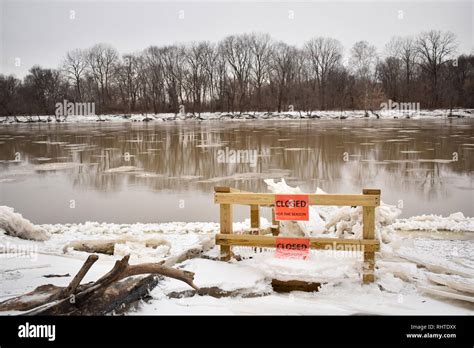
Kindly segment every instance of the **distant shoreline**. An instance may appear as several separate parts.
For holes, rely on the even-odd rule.
[[[68,123],[121,122],[147,122],[180,121],[203,121],[236,120],[315,120],[320,119],[324,120],[367,119],[428,119],[451,118],[474,118],[474,109],[454,109],[450,115],[450,110],[442,109],[438,109],[430,110],[426,109],[415,113],[368,111],[361,110],[341,111],[333,111],[293,112],[256,112],[234,113],[211,113],[191,114],[182,115],[171,113],[149,114],[115,114],[80,116],[74,115],[57,119],[54,115],[26,116],[0,116],[0,124],[16,124],[51,123],[55,124]]]

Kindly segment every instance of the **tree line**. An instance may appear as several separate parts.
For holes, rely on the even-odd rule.
[[[299,48],[273,39],[268,34],[258,33],[231,35],[216,43],[205,41],[163,46],[151,46],[140,52],[121,55],[115,48],[106,44],[97,44],[87,49],[74,49],[67,53],[60,67],[52,69],[33,66],[22,80],[12,75],[7,76],[0,74],[0,115],[53,115],[56,103],[66,100],[73,102],[94,102],[96,113],[177,113],[184,110],[189,113],[218,112],[286,111],[290,108],[296,111],[324,110],[379,109],[382,101],[419,102],[422,108],[474,107],[474,54],[456,56],[457,45],[455,36],[450,32],[433,30],[411,37],[393,37],[380,54],[374,46],[365,41],[356,42],[345,57],[342,44],[336,38],[314,37]]]

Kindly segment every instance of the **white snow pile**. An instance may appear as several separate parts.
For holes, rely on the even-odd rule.
[[[88,221],[84,223],[60,224],[45,224],[41,226],[52,234],[67,235],[74,240],[86,237],[89,239],[98,238],[96,239],[111,238],[117,235],[129,234],[130,235],[148,235],[156,233],[161,234],[183,234],[198,233],[196,234],[216,233],[219,229],[219,224],[212,222],[179,222],[157,223],[143,223],[123,224]]]
[[[317,206],[311,205],[309,208],[309,221],[300,221],[296,222],[290,221],[283,221],[280,223],[281,229],[281,235],[290,236],[297,236],[316,237],[323,234],[327,236],[341,238],[353,238],[358,239],[362,238],[362,207],[353,208],[348,206],[341,207],[329,206]],[[392,224],[401,213],[401,210],[392,205],[388,205],[382,202],[375,210],[376,220],[376,235],[378,236],[381,227]],[[286,184],[283,178],[280,182],[276,182],[272,179],[268,179],[264,182],[268,185],[268,189],[274,193],[299,194],[305,193],[298,187],[292,187]],[[326,194],[326,192],[317,187],[316,194]]]
[[[227,292],[237,292],[241,295],[248,293],[257,294],[261,294],[271,292],[270,279],[267,278],[264,272],[255,267],[248,266],[242,263],[227,263],[218,261],[203,259],[191,259],[180,264],[180,268],[195,273],[194,282],[199,288],[218,288]],[[175,292],[188,290],[189,286],[175,279],[167,278],[161,286],[166,287],[166,292]]]
[[[214,235],[220,231],[219,223],[211,222],[181,222],[121,224],[89,221],[84,223],[35,225],[17,213],[10,207],[0,205],[0,232],[4,231],[6,236],[10,236],[4,240],[11,244],[19,243],[9,238],[14,237],[39,241],[48,241],[38,246],[41,251],[51,253],[66,253],[73,256],[84,256],[85,252],[75,250],[71,247],[65,248],[69,243],[77,241],[110,240],[121,240],[115,244],[113,257],[118,258],[130,253],[132,262],[155,262],[167,259],[179,261],[179,256],[190,250],[199,250],[206,251],[214,247]],[[250,229],[250,219],[240,222],[234,222],[233,229],[236,234]],[[261,228],[269,228],[271,224],[268,220],[261,217]],[[163,239],[162,246],[151,242]]]
[[[233,225],[233,233],[238,234],[249,231],[251,228],[251,223],[249,217],[242,222],[234,222]],[[262,217],[260,217],[260,229],[264,231],[267,230],[269,234],[270,232],[271,224],[266,218]],[[219,224],[217,227],[216,233],[219,233]]]
[[[53,235],[66,235],[74,240],[83,238],[94,239],[114,238],[118,235],[125,235],[123,234],[138,236],[154,234],[174,234],[178,235],[195,234],[215,234],[219,232],[220,228],[219,223],[211,222],[178,222],[121,224],[89,221],[84,223],[60,224],[45,224],[40,226]],[[233,222],[233,232],[238,233],[250,229],[250,219],[246,219],[242,222]],[[262,216],[260,223],[262,228],[266,228],[271,226],[270,222]]]
[[[283,281],[299,280],[301,281],[321,283],[333,282],[337,283],[347,278],[354,279],[359,279],[362,268],[361,253],[354,252],[350,253],[342,251],[324,250],[311,251],[307,260],[296,259],[278,258],[274,256],[274,250],[268,250],[267,252],[257,253],[252,256],[252,258],[244,259],[241,263],[254,267],[262,271],[268,279],[277,279]]]
[[[24,218],[21,214],[15,213],[13,208],[6,206],[0,206],[0,232],[3,232],[8,235],[24,239],[39,241],[46,241],[49,237],[46,231],[40,227],[33,224],[28,220]]]
[[[124,242],[115,243],[113,258],[123,257],[129,253],[131,263],[142,262],[156,262],[164,260],[172,260],[179,261],[179,257],[190,250],[206,251],[214,246],[214,240],[213,236],[219,229],[219,224],[201,222],[187,223],[183,222],[119,224],[111,223],[88,222],[80,224],[70,224],[40,225],[51,234],[51,241],[44,246],[45,250],[52,252],[56,250],[62,250],[64,246],[74,241],[89,240],[120,240]],[[68,248],[65,252],[71,255],[80,255],[85,253]]]
[[[461,212],[451,214],[447,217],[443,217],[439,215],[426,215],[416,216],[405,219],[399,219],[392,224],[393,228],[397,230],[410,231],[419,230],[436,232],[441,231],[464,232],[474,232],[474,218],[465,217]]]

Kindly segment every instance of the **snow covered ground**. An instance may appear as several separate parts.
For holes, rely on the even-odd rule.
[[[35,241],[22,239],[2,233],[0,239],[0,301],[25,293],[42,284],[67,285],[88,255],[69,246],[71,242],[79,240],[120,239],[112,255],[100,255],[99,261],[94,265],[84,281],[96,280],[112,267],[114,260],[130,253],[131,263],[164,261],[167,265],[195,272],[195,285],[205,290],[205,294],[195,294],[188,285],[173,279],[164,279],[151,293],[151,300],[141,303],[130,314],[393,314],[421,315],[474,314],[474,219],[458,213],[445,217],[429,215],[398,219],[396,207],[383,204],[377,210],[377,237],[381,242],[381,251],[377,254],[376,283],[365,285],[361,282],[362,255],[358,252],[323,250],[312,250],[308,260],[276,259],[274,249],[255,250],[243,247],[235,247],[234,252],[242,257],[241,261],[233,260],[228,263],[218,261],[219,249],[214,244],[214,236],[219,230],[218,223],[187,223],[177,222],[149,224],[123,224],[88,222],[80,224],[33,225],[50,236],[46,241]],[[310,212],[310,223],[281,226],[286,235],[337,236],[345,238],[360,238],[360,212],[357,208],[315,207]],[[323,283],[319,291],[307,293],[296,291],[287,294],[275,293],[271,286],[271,279],[288,280],[303,280]],[[298,192],[298,188],[293,188],[280,181],[267,180],[268,188],[274,192]],[[7,222],[11,210],[0,206],[0,229],[6,230],[11,224]],[[238,233],[249,228],[249,221],[234,223],[234,232]],[[17,216],[16,226],[31,226]],[[65,277],[44,278],[48,274],[69,275]],[[148,245],[149,240],[161,241],[153,246]],[[262,218],[262,228],[268,226],[269,222]]]
[[[294,112],[256,112],[234,113],[218,112],[212,113],[206,112],[199,115],[189,113],[184,115],[171,113],[149,114],[135,114],[131,115],[115,114],[100,115],[100,117],[92,115],[85,116],[79,115],[74,115],[68,116],[66,120],[62,119],[61,122],[72,123],[76,123],[99,122],[99,120],[105,122],[135,122],[152,121],[156,122],[193,119],[198,120],[231,120],[254,119],[269,119],[273,120],[288,119],[344,119],[375,118],[390,119],[405,118],[418,119],[448,117],[450,110],[444,109],[437,109],[433,110],[420,110],[419,112],[407,111],[403,112],[393,111],[374,111],[376,112],[369,111],[367,116],[364,110],[326,111],[314,111],[310,113],[293,111]],[[452,117],[461,117],[470,118],[474,117],[474,109],[454,109],[452,112]],[[38,117],[36,116],[30,118],[22,116],[17,116],[16,119],[21,122],[38,121]],[[40,119],[45,122],[48,120],[54,123],[56,119],[52,116],[42,115]],[[2,124],[13,124],[17,123],[14,117],[10,117]]]

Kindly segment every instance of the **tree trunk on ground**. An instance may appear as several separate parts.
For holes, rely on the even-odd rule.
[[[122,309],[143,298],[156,286],[159,280],[155,275],[160,275],[177,279],[186,283],[196,290],[200,289],[193,283],[194,273],[165,266],[159,263],[149,263],[133,265],[128,264],[129,254],[121,260],[116,262],[112,270],[96,281],[81,285],[80,283],[91,267],[98,259],[98,255],[90,255],[74,278],[67,287],[61,287],[50,284],[40,286],[31,292],[5,301],[0,303],[0,311],[26,311],[24,315],[103,315]],[[133,277],[150,273],[150,276],[140,277]]]

